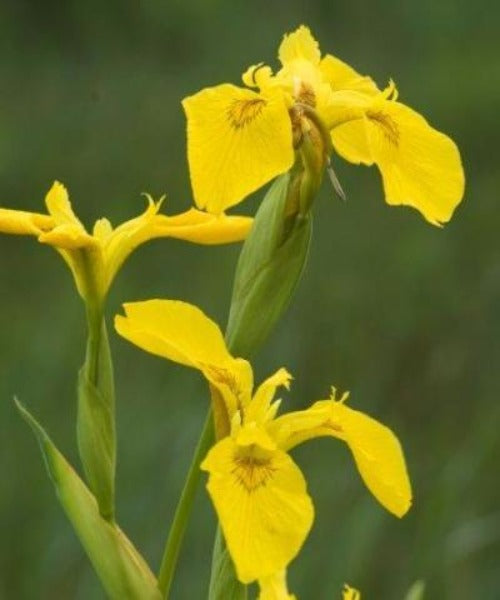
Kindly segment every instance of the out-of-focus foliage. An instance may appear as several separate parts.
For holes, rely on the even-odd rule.
[[[500,79],[497,26],[500,9],[494,2],[457,0],[408,2],[297,1],[281,2],[128,0],[120,2],[7,0],[0,5],[0,206],[37,210],[55,177],[67,184],[76,209],[87,224],[104,214],[118,223],[142,210],[141,192],[167,193],[167,212],[188,209],[191,199],[185,152],[185,123],[180,103],[184,96],[210,84],[238,80],[245,66],[274,56],[282,34],[305,21],[326,50],[345,59],[363,73],[373,74],[381,86],[391,76],[398,82],[401,98],[456,140],[463,154],[467,178],[466,200],[443,231],[428,225],[415,211],[385,206],[377,172],[334,161],[349,201],[342,205],[326,184],[317,201],[310,263],[291,308],[257,360],[257,380],[285,364],[296,377],[290,394],[285,395],[286,408],[299,408],[328,395],[330,384],[351,390],[356,406],[391,426],[403,442],[415,486],[415,507],[402,522],[386,514],[362,487],[345,450],[325,439],[309,444],[294,454],[309,480],[317,511],[317,522],[299,558],[290,567],[291,588],[305,599],[333,599],[347,580],[368,598],[401,599],[416,578],[426,581],[426,598],[447,600],[492,599],[498,596],[500,545],[499,435],[500,281],[498,126]],[[24,600],[104,598],[101,588],[55,498],[31,435],[13,407],[14,393],[39,417],[63,453],[77,466],[75,443],[76,374],[84,353],[84,313],[66,268],[52,251],[27,238],[0,238],[1,328],[0,361],[0,597]],[[209,401],[204,382],[190,371],[150,356],[112,335],[117,381],[118,421],[118,515],[121,526],[156,569],[171,515]],[[156,297],[181,298],[196,304],[224,324],[239,246],[207,248],[161,239],[138,251],[119,275],[110,297],[109,314],[116,313],[121,302]],[[206,494],[200,492],[173,592],[175,598],[203,598],[206,588],[215,518]],[[257,200],[249,200],[241,209],[253,214]]]

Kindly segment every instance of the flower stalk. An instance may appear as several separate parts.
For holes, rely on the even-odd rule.
[[[96,285],[95,271],[92,267],[92,250],[84,249],[80,251],[82,267],[81,274],[85,289],[85,300],[87,319],[87,342],[85,362],[79,373],[78,384],[77,437],[80,457],[89,486],[96,498],[101,516],[112,523],[115,516],[116,429],[115,416],[115,397],[113,367],[104,314],[105,299],[99,294]]]

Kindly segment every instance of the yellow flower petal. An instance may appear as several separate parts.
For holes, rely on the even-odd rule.
[[[222,333],[216,323],[211,320],[198,308],[185,302],[169,300],[149,300],[149,301],[123,304],[126,316],[116,315],[115,320],[115,328],[119,334],[144,350],[181,364],[199,369],[211,384],[215,386],[221,395],[227,411],[227,423],[231,420],[235,412],[243,407],[249,402],[253,385],[253,374],[251,366],[247,361],[239,358],[233,358],[227,349]]]
[[[373,80],[368,76],[362,76],[346,63],[331,55],[326,55],[321,61],[320,66],[320,70],[324,78],[330,85],[333,91],[353,91],[371,96],[373,96],[379,93],[379,89]]]
[[[65,186],[59,182],[55,181],[46,196],[45,201],[48,211],[55,222],[55,227],[39,236],[39,241],[64,250],[71,250],[96,245],[94,238],[86,232],[85,228],[73,212]]]
[[[296,30],[289,34],[285,34],[278,53],[279,59],[283,66],[294,60],[303,59],[318,65],[321,56],[318,43],[312,35],[308,27],[302,25]]]
[[[46,196],[45,201],[49,213],[55,220],[57,225],[73,225],[78,226],[84,229],[82,224],[73,212],[69,199],[67,189],[62,183],[55,181]]]
[[[372,106],[367,114],[369,127],[368,132],[371,155],[381,171],[387,203],[393,205],[407,205],[418,209],[431,224],[439,225],[450,220],[454,210],[461,200],[464,192],[464,175],[458,148],[450,138],[430,126],[424,118],[412,109],[398,102],[387,100],[381,100]]]
[[[81,225],[70,223],[59,225],[48,231],[39,235],[38,241],[52,246],[58,249],[67,250],[72,250],[99,245],[96,239],[89,235]]]
[[[363,413],[350,408],[341,401],[328,400],[317,402],[307,410],[289,413],[278,418],[268,427],[270,434],[277,442],[280,447],[287,450],[309,439],[322,436],[331,436],[345,441],[350,448],[362,479],[370,491],[387,510],[399,517],[403,516],[410,508],[412,497],[411,487],[402,450],[398,440],[391,430],[374,419]]]
[[[33,235],[38,236],[44,231],[48,230],[53,227],[55,223],[53,217],[41,214],[15,210],[0,208],[0,232],[8,234],[23,235]]]
[[[238,216],[228,216],[224,214],[216,215],[192,208],[175,216],[157,215],[149,231],[150,239],[162,237],[170,237],[204,245],[226,244],[243,240],[247,237],[254,220],[250,217]]]
[[[313,506],[307,493],[305,481],[299,469],[287,454],[279,450],[271,451],[255,445],[247,447],[240,446],[233,438],[225,438],[211,449],[200,467],[210,473],[207,488],[215,506],[227,545],[236,567],[238,578],[245,583],[271,576],[284,569],[300,549],[313,522]]]
[[[359,591],[354,588],[353,588],[346,584],[345,583],[343,591],[342,600],[361,600],[361,596]]]
[[[216,214],[239,202],[246,196],[292,166],[294,159],[291,122],[282,92],[276,86],[261,94],[227,84],[204,90],[182,101],[188,119],[188,155],[192,185],[197,206]]]
[[[274,418],[276,411],[278,407],[277,403],[272,404],[277,388],[282,386],[289,390],[292,376],[286,369],[282,368],[275,373],[261,384],[256,391],[245,413],[245,421],[255,421],[259,423],[263,423]]]
[[[286,580],[286,571],[284,570],[270,576],[259,580],[260,593],[258,599],[259,600],[295,600],[295,596],[289,593]]]
[[[198,368],[203,364],[224,365],[233,360],[226,347],[222,333],[216,323],[211,320],[198,308],[182,301],[166,300],[151,300],[142,302],[127,303],[123,305],[126,316],[116,315],[115,326],[119,334],[144,350],[187,366]]]

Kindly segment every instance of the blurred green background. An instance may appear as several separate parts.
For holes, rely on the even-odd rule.
[[[483,1],[320,0],[304,2],[178,0],[67,1],[4,0],[0,6],[0,204],[15,208],[41,211],[44,195],[56,177],[68,186],[75,209],[87,224],[104,215],[117,223],[142,211],[141,191],[168,195],[164,211],[176,213],[191,205],[181,98],[203,87],[221,82],[237,82],[245,67],[262,60],[274,64],[281,35],[303,22],[309,24],[325,52],[336,54],[383,85],[392,76],[398,84],[401,98],[458,141],[468,178],[466,196],[451,223],[442,230],[428,225],[414,210],[386,207],[377,171],[334,161],[349,200],[342,205],[326,183],[315,205],[315,230],[309,266],[290,310],[256,360],[257,381],[285,364],[296,378],[284,404],[290,410],[327,396],[330,384],[352,391],[351,402],[394,428],[404,445],[415,491],[414,508],[402,522],[384,512],[364,489],[344,445],[323,439],[298,449],[294,456],[307,475],[317,511],[316,523],[301,553],[290,567],[290,586],[302,599],[338,599],[344,580],[362,589],[364,599],[401,600],[415,578],[426,579],[428,600],[493,600],[500,597],[499,370],[500,253],[498,203],[498,109],[500,105],[499,4]],[[0,238],[0,473],[0,599],[103,599],[103,592],[57,502],[32,435],[13,408],[14,393],[41,419],[61,450],[75,465],[75,377],[84,353],[84,314],[68,271],[55,252],[28,238]],[[118,513],[120,523],[156,570],[167,530],[208,402],[204,381],[195,373],[145,354],[113,335],[119,409]],[[162,297],[191,300],[224,325],[239,246],[207,248],[162,239],[139,249],[121,272],[110,295],[109,316],[117,312],[122,301]],[[205,598],[214,523],[212,509],[201,487],[172,596],[180,599]],[[238,210],[253,215],[258,197],[245,202]]]

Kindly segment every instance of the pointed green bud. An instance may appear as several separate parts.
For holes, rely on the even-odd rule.
[[[295,180],[288,173],[277,178],[266,195],[257,212],[252,229],[242,249],[237,267],[226,334],[227,342],[231,352],[239,356],[248,357],[262,344],[288,305],[292,295],[301,275],[306,261],[311,234],[312,219],[310,213],[303,215],[294,211]]]

